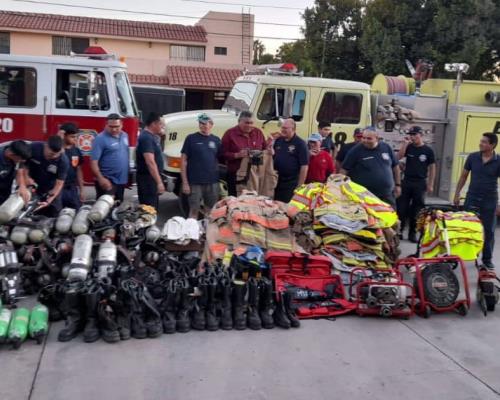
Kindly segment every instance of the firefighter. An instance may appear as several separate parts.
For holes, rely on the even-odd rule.
[[[145,122],[146,126],[139,135],[138,144],[136,150],[137,188],[139,200],[140,204],[144,204],[152,206],[158,211],[159,200],[159,196],[165,192],[165,189],[161,175],[163,168],[163,156],[160,144],[161,136],[164,131],[164,125],[159,114],[152,112],[147,117]]]
[[[425,193],[431,193],[433,189],[436,169],[434,152],[429,146],[425,145],[422,137],[423,129],[418,126],[413,126],[409,131],[409,137],[406,138],[398,153],[398,160],[406,158],[404,177],[402,183],[402,193],[397,202],[397,209],[401,225],[400,239],[407,220],[409,224],[408,240],[413,243],[417,243],[416,230],[416,217],[418,213],[425,205]]]
[[[201,200],[209,211],[219,199],[219,183],[218,162],[221,152],[221,140],[216,136],[210,133],[213,126],[213,119],[208,115],[204,113],[198,116],[199,130],[198,132],[188,135],[185,140],[181,152],[181,164],[182,192],[188,196],[188,202],[190,210],[189,215],[192,218],[197,218],[201,207]]]
[[[380,199],[385,202],[396,208],[396,199],[401,193],[400,170],[395,156],[390,146],[380,140],[374,127],[367,127],[363,132],[362,145],[356,146],[349,151],[342,165],[341,173],[346,174],[355,182],[363,186]]]
[[[341,170],[342,164],[348,152],[355,146],[361,142],[363,135],[363,129],[359,128],[354,129],[353,137],[354,141],[349,143],[344,143],[340,148],[336,156],[336,166],[337,170]]]
[[[236,196],[236,174],[240,166],[242,158],[249,156],[249,150],[265,150],[267,146],[265,137],[261,130],[254,126],[253,114],[248,111],[243,111],[239,114],[238,121],[238,125],[226,131],[222,139],[222,154],[227,166],[226,179],[228,187],[228,194],[231,196]]]
[[[43,199],[36,210],[38,214],[44,215],[48,217],[56,217],[62,208],[62,201],[61,194],[68,171],[69,166],[69,162],[64,152],[63,141],[59,135],[54,135],[49,137],[46,143],[42,142],[33,142],[31,145],[32,156],[26,164],[30,177],[36,185],[36,194]]]
[[[500,176],[500,157],[495,151],[498,141],[497,135],[490,133],[484,133],[480,141],[479,148],[479,152],[470,153],[464,165],[464,168],[457,184],[454,200],[454,204],[458,206],[460,202],[460,193],[470,173],[471,178],[464,205],[465,210],[473,211],[478,213],[484,228],[484,244],[482,254],[482,261],[484,266],[490,269],[496,268],[492,262],[492,255],[494,247],[494,236],[496,225],[496,215],[498,199],[498,186],[497,181]]]
[[[317,133],[313,133],[308,139],[309,157],[309,162],[308,171],[305,183],[318,182],[325,183],[329,175],[335,172],[335,168],[332,157],[330,152],[321,148],[322,141],[323,139],[321,135]]]
[[[0,150],[0,205],[10,196],[14,179],[15,179],[18,186],[18,192],[26,204],[29,200],[30,196],[25,181],[25,175],[22,169],[18,167],[30,159],[31,155],[31,148],[27,143],[21,140],[17,140],[12,142],[3,149]]]
[[[278,174],[278,182],[275,191],[275,200],[288,203],[291,199],[296,188],[304,183],[308,172],[308,151],[306,143],[296,134],[296,122],[292,119],[286,119],[281,126],[281,135],[274,143],[274,167]]]
[[[84,184],[82,167],[84,159],[81,150],[76,146],[78,138],[78,127],[73,122],[66,122],[61,125],[58,131],[58,135],[63,139],[66,157],[68,158],[69,163],[69,167],[68,171],[62,192],[62,206],[75,209],[79,209],[84,198],[83,189],[84,191]]]
[[[122,131],[122,121],[119,115],[115,113],[108,115],[106,127],[93,141],[91,155],[91,168],[96,180],[95,188],[97,198],[104,194],[109,194],[114,196],[116,200],[123,201],[125,187],[128,182],[129,170],[129,147],[128,136],[126,132]]]

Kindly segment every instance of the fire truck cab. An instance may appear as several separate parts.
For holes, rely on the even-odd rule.
[[[42,141],[58,131],[58,127],[64,122],[74,122],[80,127],[78,145],[86,156],[89,155],[94,137],[105,127],[107,114],[116,113],[123,117],[123,129],[128,135],[131,148],[135,147],[139,126],[138,111],[130,84],[127,76],[126,65],[107,54],[100,48],[90,48],[82,55],[44,57],[11,55],[0,55],[0,143],[21,139],[29,141]],[[84,174],[86,183],[91,183],[93,178],[85,156]]]

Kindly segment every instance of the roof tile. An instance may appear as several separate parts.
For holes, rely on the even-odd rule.
[[[231,69],[191,66],[167,66],[167,74],[169,86],[174,86],[186,88],[202,88],[211,89],[228,90],[232,88],[237,77],[242,76],[242,70],[238,69]]]

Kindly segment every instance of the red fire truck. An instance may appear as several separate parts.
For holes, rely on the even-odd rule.
[[[123,129],[128,134],[131,151],[135,148],[139,127],[139,116],[132,90],[127,76],[126,65],[105,52],[101,47],[91,47],[80,55],[43,57],[0,54],[0,143],[21,139],[29,141],[45,140],[49,136],[57,132],[59,126],[64,122],[75,122],[80,128],[78,146],[87,157],[89,155],[94,137],[104,128],[107,114],[116,113],[123,117]],[[86,183],[92,183],[92,176],[87,158],[84,167],[84,175]]]

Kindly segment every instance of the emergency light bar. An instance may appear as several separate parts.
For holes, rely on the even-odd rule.
[[[75,57],[86,57],[86,58],[103,60],[110,59],[116,59],[115,55],[113,54],[108,54],[102,47],[98,46],[91,46],[86,49],[85,50],[83,54],[73,53],[75,52],[70,51],[70,56]]]
[[[299,76],[303,76],[303,72],[298,72],[297,66],[291,63],[283,63],[281,64],[266,64],[255,66],[255,68],[251,70],[245,69],[244,75],[249,74],[279,75]]]

